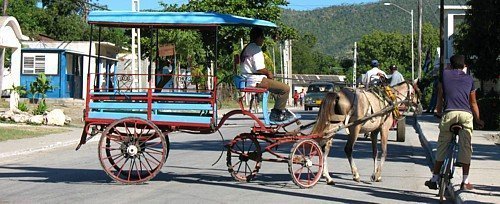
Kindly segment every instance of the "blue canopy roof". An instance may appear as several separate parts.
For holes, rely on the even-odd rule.
[[[225,14],[201,12],[144,12],[122,11],[91,11],[88,16],[88,23],[97,25],[117,27],[173,27],[180,28],[185,27],[190,28],[213,27],[225,25],[238,26],[247,26],[278,27],[273,23],[268,21],[237,16]]]

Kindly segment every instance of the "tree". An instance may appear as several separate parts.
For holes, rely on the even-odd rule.
[[[266,20],[279,23],[282,10],[279,6],[286,6],[288,2],[284,0],[261,0],[257,1],[235,0],[228,1],[212,0],[194,0],[186,4],[179,6],[175,4],[171,4],[159,3],[164,7],[164,11],[199,12],[215,12],[235,15],[259,19]],[[220,82],[231,83],[231,78],[226,74],[236,74],[233,71],[233,55],[240,52],[240,47],[238,43],[241,37],[248,43],[249,33],[249,28],[233,27],[222,27],[219,29],[218,60],[217,58],[219,71],[218,71]],[[214,59],[216,54],[212,52],[215,46],[213,39],[215,37],[213,32],[201,32],[201,39],[205,50],[210,51],[206,53],[207,59]],[[294,35],[293,29],[286,27],[276,30],[268,30],[272,37],[288,38]]]
[[[369,68],[371,60],[376,59],[379,61],[380,65],[379,67],[383,70],[392,64],[396,65],[401,69],[397,69],[407,78],[411,76],[405,68],[411,67],[411,45],[410,41],[411,39],[410,35],[405,35],[395,32],[388,32],[376,31],[368,35],[364,35],[358,45],[358,62],[359,66],[358,70],[358,74],[365,73]]]
[[[500,13],[500,6],[497,0],[472,0],[467,3],[472,8],[467,11],[464,23],[460,26],[459,31],[455,36],[455,47],[458,53],[467,56],[467,59],[478,58],[475,60],[471,60],[467,62],[473,66],[469,66],[475,77],[481,80],[489,80],[496,79],[500,74],[500,37],[500,33],[498,17],[498,13]]]

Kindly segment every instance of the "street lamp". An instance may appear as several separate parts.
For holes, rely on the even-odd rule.
[[[391,6],[391,5],[396,7],[402,10],[411,15],[411,49],[412,73],[412,82],[414,79],[414,37],[413,14],[413,10],[411,10],[409,11],[403,8],[396,4],[392,3],[389,3],[387,2],[383,4],[386,6]]]

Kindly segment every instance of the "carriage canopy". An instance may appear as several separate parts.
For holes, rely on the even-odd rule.
[[[226,14],[206,12],[144,12],[122,11],[93,11],[89,13],[88,20],[89,24],[112,27],[162,27],[185,28],[198,28],[224,26],[224,25],[231,26],[245,26],[250,27],[255,26],[276,28],[277,25],[269,21],[250,18]]]

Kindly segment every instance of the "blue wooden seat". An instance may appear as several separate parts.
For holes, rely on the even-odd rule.
[[[147,92],[90,92],[90,95],[99,96],[147,96]]]
[[[157,93],[153,93],[153,96],[157,96],[174,97],[188,97],[205,98],[209,98],[213,95],[211,93],[201,92],[202,93],[190,92],[159,92]]]
[[[188,123],[205,124],[209,125],[215,120],[212,120],[213,114],[213,106],[209,103],[205,103],[175,102],[177,103],[169,102],[153,102],[151,108],[152,110],[151,121],[178,123]],[[127,117],[137,117],[147,119],[148,105],[146,102],[132,102],[110,101],[104,102],[90,102],[89,107],[90,111],[88,117],[94,119],[119,119]]]

